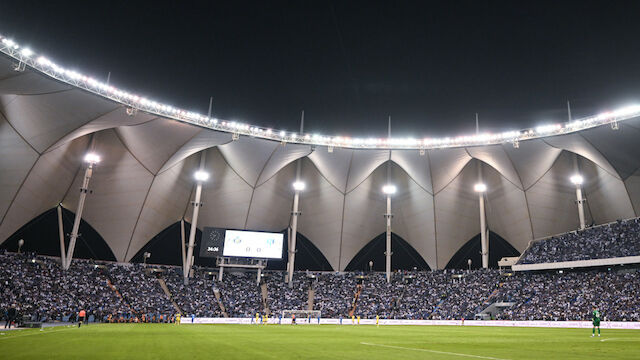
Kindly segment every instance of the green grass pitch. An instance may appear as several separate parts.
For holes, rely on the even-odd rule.
[[[640,359],[640,330],[602,330],[602,337],[591,338],[591,329],[568,329],[432,326],[402,326],[272,325],[186,325],[164,324],[99,324],[81,327],[60,327],[41,330],[0,331],[0,359],[258,359],[499,359]]]

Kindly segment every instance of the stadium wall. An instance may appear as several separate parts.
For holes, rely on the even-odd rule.
[[[484,326],[507,327],[532,327],[555,328],[592,328],[592,321],[513,321],[493,320],[489,321],[477,320],[464,320],[464,326]],[[380,325],[420,325],[424,326],[435,325],[458,326],[462,326],[462,320],[410,320],[388,319],[379,319]],[[254,318],[193,318],[183,317],[180,324],[254,324]],[[635,329],[640,330],[640,322],[601,322],[601,329]],[[337,319],[333,318],[320,318],[319,324],[346,325],[356,325],[358,321],[354,324],[350,318]],[[267,323],[272,325],[282,324],[286,325],[291,324],[291,318],[286,318],[280,319],[276,317],[270,317]],[[296,324],[303,325],[317,325],[319,319],[298,318]],[[376,319],[359,319],[359,325],[376,325]]]
[[[573,268],[592,267],[640,263],[640,256],[629,256],[627,257],[621,257],[602,259],[571,261],[547,263],[529,264],[520,264],[512,265],[512,270],[517,271],[544,270]]]

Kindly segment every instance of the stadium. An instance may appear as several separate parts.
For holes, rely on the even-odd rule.
[[[596,354],[612,358],[638,358],[640,330],[640,105],[631,104],[604,112],[524,129],[449,137],[394,137],[389,124],[388,138],[362,138],[305,132],[304,111],[297,130],[269,128],[182,109],[75,71],[9,37],[0,35],[0,305],[5,329],[0,338],[0,348],[22,358],[166,358],[184,357],[371,358],[582,358]]]

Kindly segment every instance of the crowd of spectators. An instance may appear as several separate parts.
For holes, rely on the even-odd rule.
[[[134,313],[141,314],[145,314],[150,317],[163,315],[163,318],[176,312],[154,275],[146,271],[142,264],[120,264],[116,265],[111,265],[106,268],[111,281],[117,290],[129,305]]]
[[[282,272],[274,272],[266,274],[264,282],[267,289],[267,306],[272,314],[279,315],[284,310],[302,310],[307,309],[309,296],[309,288],[311,280],[305,272],[295,272],[293,277],[292,288],[284,280],[288,273]]]
[[[501,319],[522,320],[588,320],[591,306],[598,306],[605,320],[640,321],[640,270],[630,267],[581,271],[557,271],[502,274],[497,270],[448,270],[395,272],[388,284],[384,273],[295,273],[292,289],[284,282],[285,272],[268,272],[263,278],[263,284],[256,284],[255,272],[226,272],[222,282],[206,271],[196,271],[188,286],[184,285],[181,268],[174,267],[156,267],[157,272],[139,264],[98,264],[85,260],[75,260],[68,271],[61,270],[59,259],[25,254],[0,253],[0,308],[7,309],[15,305],[25,321],[69,321],[81,308],[97,320],[144,318],[169,320],[176,312],[172,300],[187,315],[202,317],[222,316],[216,292],[230,317],[252,317],[268,308],[277,315],[283,310],[307,310],[311,288],[313,292],[313,309],[321,311],[322,317],[346,318],[352,315],[367,318],[430,319],[470,319],[494,302],[513,302],[496,316]],[[158,275],[166,283],[168,294],[163,290]]]
[[[519,260],[519,264],[527,264],[585,260],[633,256],[640,256],[640,220],[637,218],[593,227],[560,235],[534,242],[530,246]]]
[[[446,291],[442,301],[432,314],[431,319],[460,319],[462,318],[471,319],[489,305],[488,300],[494,294],[499,285],[499,278],[500,274],[498,270],[490,269],[481,269],[473,271],[457,270],[450,270],[445,275],[445,281],[449,282],[445,288]]]
[[[194,278],[190,279],[189,284],[184,286],[184,281],[182,268],[171,267],[167,267],[162,276],[171,294],[172,298],[183,312],[188,315],[193,314],[202,317],[222,317],[223,315],[214,292],[214,286],[212,282],[212,276],[206,272],[198,271],[194,272]]]
[[[362,277],[361,284],[361,289],[355,308],[354,314],[367,318],[372,318],[377,315],[383,318],[388,318],[392,317],[392,311],[400,294],[398,284],[403,280],[396,272],[389,283],[386,280],[386,274],[382,273],[372,273]]]
[[[515,303],[497,316],[501,319],[518,320],[547,320],[551,321],[578,320],[586,319],[592,306],[597,306],[606,321],[640,321],[640,272],[634,268],[629,270],[607,271],[595,270],[580,272],[571,272],[517,273],[505,279],[496,296],[496,300]]]
[[[335,318],[347,316],[353,305],[353,301],[356,290],[357,280],[353,274],[345,273],[322,273],[316,275],[316,281],[314,284],[314,310],[320,310],[323,317]]]
[[[262,313],[264,310],[262,303],[262,298],[259,287],[256,282],[256,278],[255,273],[251,272],[242,273],[242,272],[237,273],[233,273],[225,274],[221,282],[215,281],[215,285],[222,294],[222,301],[229,316],[234,317],[253,317],[258,312]]]
[[[58,259],[36,256],[32,254],[11,254],[5,253],[0,255],[0,308],[5,309],[15,304],[24,321],[58,321],[73,319],[80,309],[84,309],[91,316],[100,320],[111,314],[129,313],[129,306],[108,287],[108,278],[102,270],[91,263],[83,260],[74,260],[70,271],[62,271]]]

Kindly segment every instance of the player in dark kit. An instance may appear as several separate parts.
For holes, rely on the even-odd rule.
[[[598,337],[600,337],[600,319],[601,315],[599,310],[594,306],[593,305],[592,318],[592,322],[593,326],[592,331],[592,337],[596,336],[595,335],[595,330],[597,326],[598,332]]]
[[[17,316],[17,311],[16,306],[17,305],[13,304],[12,305],[6,312],[6,320],[5,327],[6,329],[8,325],[9,330],[11,328],[11,324],[13,323]]]

